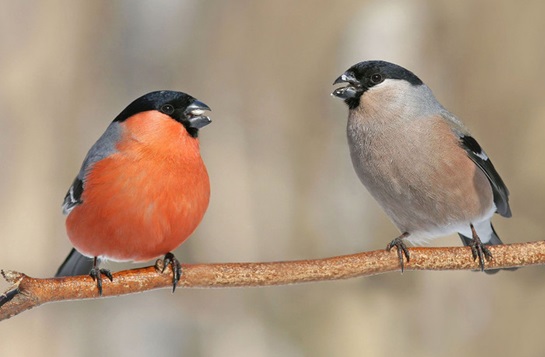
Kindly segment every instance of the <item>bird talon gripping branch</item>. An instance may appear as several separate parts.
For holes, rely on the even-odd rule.
[[[407,233],[403,233],[402,235],[398,237],[393,240],[387,245],[386,250],[389,251],[395,247],[397,251],[399,261],[401,270],[401,272],[404,272],[404,255],[407,260],[407,264],[410,260],[410,253],[406,246],[406,245],[403,240],[404,239],[410,235]]]
[[[481,241],[473,225],[471,223],[470,227],[472,232],[472,242],[469,244],[471,248],[473,259],[474,261],[478,259],[480,268],[481,271],[485,271],[485,258],[487,262],[492,259],[492,255],[490,251]],[[492,270],[495,272],[496,270]]]
[[[181,265],[177,258],[175,257],[173,253],[169,252],[168,252],[162,261],[162,267],[160,270],[163,274],[165,270],[168,265],[172,265],[171,266],[173,273],[173,288],[172,292],[174,293],[177,285],[180,279],[182,274],[182,270]]]
[[[92,281],[96,281],[98,290],[99,296],[102,296],[103,291],[102,286],[102,275],[106,276],[110,281],[113,281],[113,277],[110,271],[106,269],[102,269],[97,267],[93,267],[89,273],[89,276],[94,280]]]
[[[212,122],[203,112],[210,109],[207,105],[184,93],[171,91],[159,91],[149,93],[135,100],[119,114],[89,151],[78,174],[64,199],[63,210],[67,215],[66,226],[69,238],[77,250],[73,250],[58,271],[57,276],[79,275],[86,271],[97,281],[98,290],[102,295],[102,274],[112,280],[109,270],[99,269],[100,259],[109,259],[117,261],[147,261],[165,254],[162,270],[170,263],[173,269],[173,291],[180,278],[181,272],[180,263],[170,252],[186,240],[199,224],[208,206],[210,191],[208,174],[199,152],[198,130]]]
[[[352,66],[333,82],[345,86],[335,89],[332,95],[341,98],[349,108],[347,131],[351,157],[356,172],[362,182],[404,235],[389,244],[387,250],[396,246],[403,271],[403,254],[409,259],[408,251],[400,238],[415,242],[423,242],[429,239],[457,232],[465,246],[471,246],[473,257],[478,258],[482,269],[491,255],[485,245],[503,244],[491,224],[491,218],[495,212],[505,217],[512,216],[508,201],[509,192],[487,155],[460,120],[441,105],[427,86],[414,74],[401,66],[383,61],[365,61]],[[485,270],[490,274],[498,270]]]

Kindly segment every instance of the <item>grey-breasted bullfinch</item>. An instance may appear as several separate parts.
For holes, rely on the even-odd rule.
[[[361,181],[400,231],[401,235],[388,244],[387,251],[395,247],[403,270],[403,254],[409,262],[410,255],[404,241],[420,243],[439,236],[458,233],[464,245],[471,246],[474,259],[478,259],[482,271],[486,261],[492,257],[487,245],[502,244],[491,223],[491,218],[495,212],[504,217],[511,217],[511,212],[508,200],[509,192],[486,153],[472,136],[462,122],[439,103],[430,89],[414,74],[401,66],[383,61],[364,61],[351,67],[335,80],[334,84],[345,83],[344,87],[337,88],[331,95],[342,98],[349,108],[347,134],[351,157],[355,170]],[[491,274],[498,270],[486,270]]]

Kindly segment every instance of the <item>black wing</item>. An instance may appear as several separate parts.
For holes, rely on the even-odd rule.
[[[496,208],[496,212],[505,217],[511,217],[512,214],[508,202],[509,191],[488,157],[476,140],[473,137],[461,135],[460,138],[460,143],[462,147],[467,153],[469,157],[486,175],[491,185],[493,191],[494,201]]]
[[[84,189],[83,185],[83,181],[78,177],[76,177],[73,183],[65,196],[64,201],[62,206],[64,214],[68,214],[74,207],[82,203],[81,197]]]

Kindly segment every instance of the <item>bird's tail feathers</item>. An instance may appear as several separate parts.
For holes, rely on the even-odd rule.
[[[84,256],[76,250],[72,249],[68,256],[59,268],[55,276],[56,277],[69,276],[86,275],[90,272],[93,267],[93,259],[88,257]]]

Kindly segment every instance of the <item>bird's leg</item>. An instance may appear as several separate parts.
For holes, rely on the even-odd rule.
[[[473,225],[474,224],[470,224],[470,229],[471,227],[473,241],[470,245],[472,252],[473,259],[475,260],[479,257],[479,264],[482,271],[484,271],[484,259],[488,260],[492,259],[492,255],[488,248],[482,243]]]
[[[405,244],[403,240],[403,239],[407,238],[410,234],[407,232],[405,232],[393,240],[387,245],[386,250],[390,252],[392,248],[396,247],[400,264],[401,270],[402,273],[404,270],[404,261],[403,257],[404,255],[409,263],[410,259],[410,253]]]
[[[179,282],[182,272],[181,264],[180,263],[173,253],[169,252],[164,256],[164,259],[162,261],[160,260],[157,261],[155,266],[157,270],[163,273],[168,265],[170,264],[172,268],[173,272],[173,293],[174,293],[178,282]],[[158,263],[162,263],[160,267]]]
[[[90,276],[97,282],[97,286],[100,297],[102,294],[102,275],[104,275],[111,281],[113,281],[113,277],[110,271],[110,270],[105,269],[101,269],[98,267],[99,263],[97,257],[94,257],[93,263],[93,267],[89,273]]]

